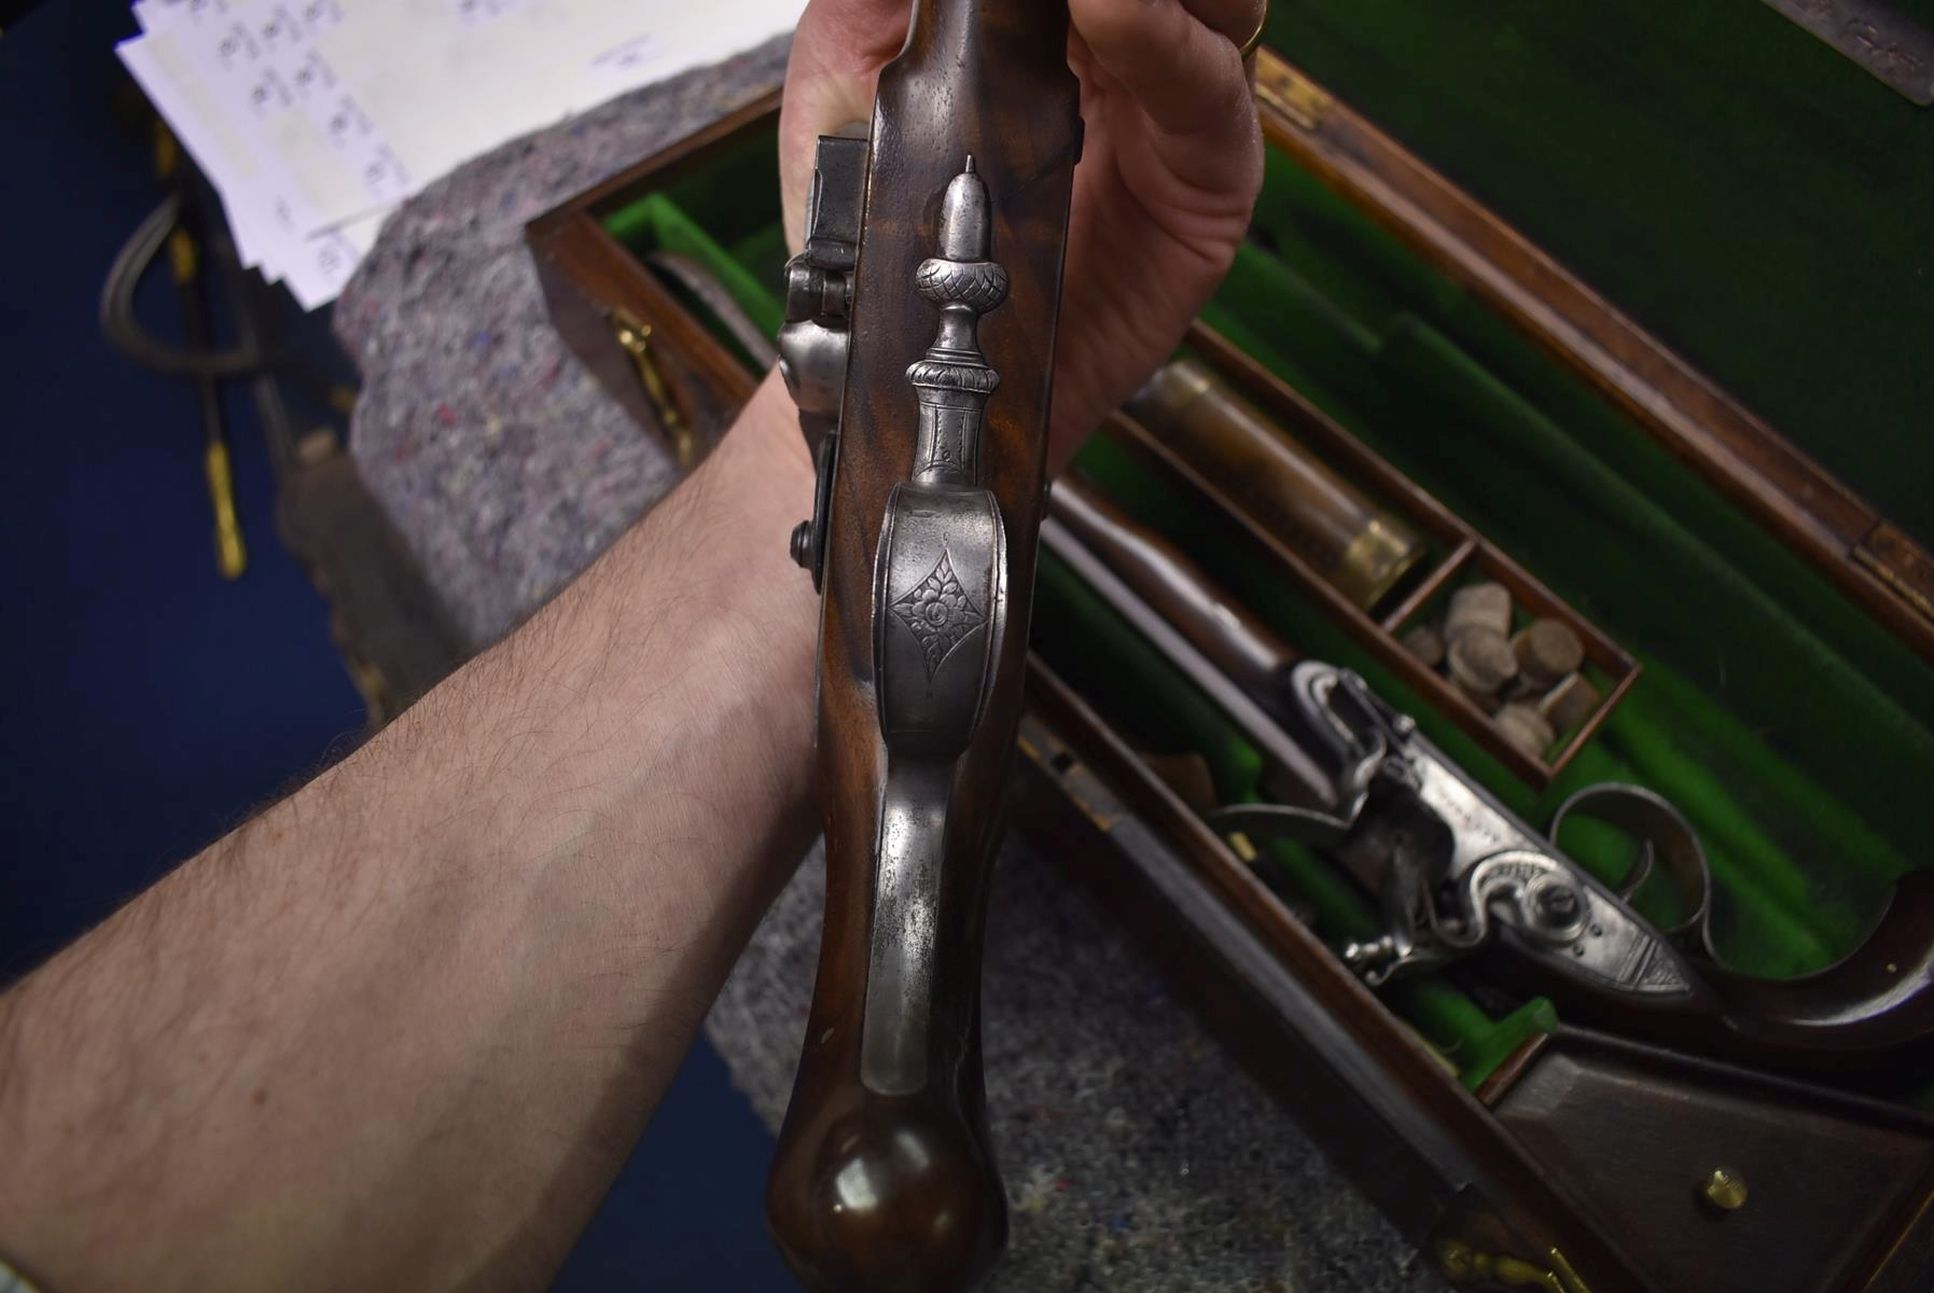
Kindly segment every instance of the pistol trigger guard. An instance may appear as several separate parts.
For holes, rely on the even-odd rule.
[[[1575,815],[1597,819],[1625,832],[1640,843],[1637,859],[1614,890],[1621,901],[1629,904],[1632,895],[1645,883],[1657,863],[1662,862],[1678,889],[1687,914],[1677,925],[1658,931],[1666,941],[1715,967],[1724,965],[1713,944],[1711,927],[1712,879],[1710,866],[1693,826],[1673,804],[1645,787],[1625,783],[1607,782],[1584,787],[1565,800],[1553,814],[1547,836],[1556,846],[1564,823]]]
[[[1645,788],[1611,783],[1582,790],[1561,805],[1552,823],[1552,838],[1571,813],[1584,813],[1626,830],[1655,851],[1683,892],[1690,916],[1662,936],[1690,954],[1691,970],[1718,999],[1728,1025],[1741,1036],[1782,1049],[1801,1052],[1874,1052],[1923,1043],[1934,1034],[1934,940],[1926,932],[1934,922],[1934,878],[1913,873],[1899,886],[1886,912],[1857,947],[1832,965],[1795,979],[1768,979],[1730,969],[1719,956],[1712,940],[1711,870],[1689,822],[1671,804]]]

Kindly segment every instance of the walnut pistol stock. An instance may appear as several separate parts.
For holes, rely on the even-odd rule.
[[[970,1288],[986,1272],[1006,1236],[1005,1196],[987,1143],[979,1036],[980,946],[1000,798],[1018,724],[1044,465],[1054,333],[1079,124],[1064,5],[1033,0],[920,0],[902,53],[881,72],[869,140],[821,139],[803,251],[789,265],[781,363],[820,467],[814,518],[795,533],[792,551],[822,590],[817,757],[828,867],[825,929],[804,1049],[768,1186],[768,1214],[783,1255],[808,1287],[841,1290]]]

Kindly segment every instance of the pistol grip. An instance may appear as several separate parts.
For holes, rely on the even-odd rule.
[[[1865,1055],[1925,1043],[1934,1036],[1934,873],[1915,871],[1898,880],[1888,905],[1861,945],[1839,961],[1812,974],[1788,980],[1756,979],[1715,967],[1708,976],[1739,1031],[1779,1045],[1830,1054]]]
[[[1079,134],[1079,86],[1067,63],[1068,13],[1058,0],[925,0],[913,8],[906,47],[881,73],[866,150],[821,148],[815,226],[855,242],[844,293],[800,291],[788,317],[850,318],[844,383],[801,413],[838,420],[819,518],[796,545],[822,585],[817,762],[827,850],[826,924],[804,1052],[768,1186],[769,1220],[790,1266],[811,1288],[846,1292],[969,1289],[987,1272],[1006,1237],[1005,1200],[986,1134],[978,1017],[987,885],[1022,702],[1026,633],[1041,507],[1059,286]],[[797,390],[820,390],[803,358],[790,372]],[[846,262],[822,247],[829,272]]]

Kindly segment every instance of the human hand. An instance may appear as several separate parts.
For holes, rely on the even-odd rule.
[[[1097,423],[1135,389],[1174,346],[1224,274],[1246,229],[1262,178],[1261,139],[1246,69],[1237,48],[1260,23],[1264,0],[1070,0],[1069,64],[1080,78],[1085,146],[1075,174],[1056,356],[1048,467],[1057,472]],[[905,43],[908,0],[810,0],[794,38],[780,122],[780,168],[789,244],[799,249],[817,136],[870,119],[878,72]]]

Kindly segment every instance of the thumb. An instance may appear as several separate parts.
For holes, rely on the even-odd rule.
[[[1256,165],[1249,157],[1259,146],[1249,80],[1237,44],[1253,30],[1261,0],[1143,0],[1068,0],[1072,24],[1091,57],[1135,101],[1148,125],[1147,141],[1158,161],[1184,183],[1211,189],[1222,187],[1233,166],[1238,174]]]
[[[804,208],[813,166],[817,136],[838,132],[851,123],[870,121],[879,69],[904,45],[910,12],[909,0],[811,0],[801,17],[792,43],[779,125],[780,175],[788,247],[796,253],[803,244]]]

